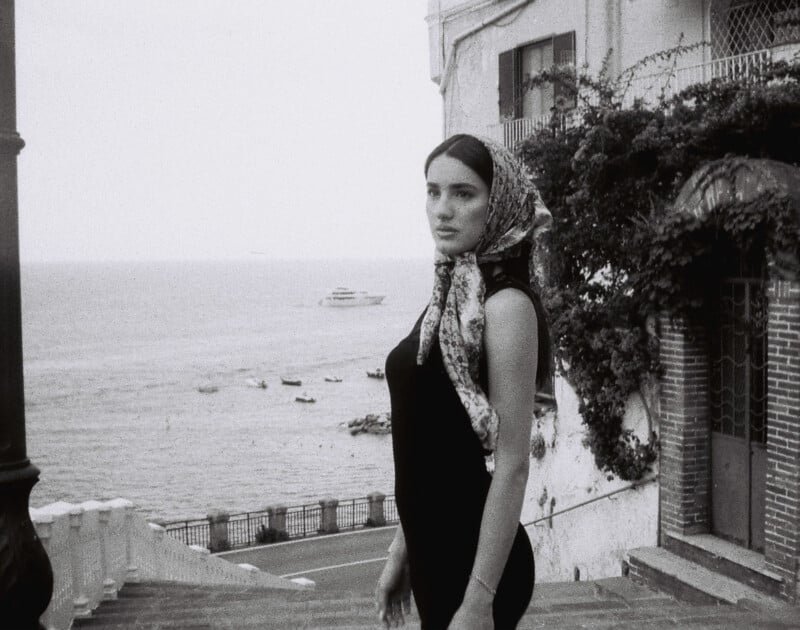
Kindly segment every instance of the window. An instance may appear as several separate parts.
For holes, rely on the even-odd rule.
[[[554,65],[575,65],[575,32],[573,31],[529,44],[501,53],[499,57],[499,109],[501,121],[522,118],[537,118],[551,115],[554,107],[566,109],[575,105],[574,98],[566,94],[564,88],[557,84],[543,85],[533,89],[524,89],[524,84],[529,77]]]

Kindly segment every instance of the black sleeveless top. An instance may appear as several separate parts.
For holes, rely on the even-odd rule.
[[[391,351],[386,362],[386,373],[391,399],[393,452],[395,468],[395,492],[398,512],[405,536],[413,593],[423,630],[445,629],[462,601],[476,553],[481,520],[491,478],[485,467],[484,450],[445,370],[437,339],[424,365],[416,365],[421,315],[410,334]],[[494,602],[495,630],[514,629],[529,604],[534,584],[534,563],[529,538],[520,524]],[[514,287],[531,296],[529,287],[502,274],[487,280],[487,297],[503,288]],[[487,369],[483,361],[480,370],[480,385],[487,392]]]

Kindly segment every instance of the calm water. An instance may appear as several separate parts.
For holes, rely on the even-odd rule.
[[[352,436],[340,425],[355,416],[389,410],[386,382],[366,378],[365,370],[383,365],[387,352],[406,334],[428,300],[433,272],[428,261],[358,261],[294,262],[259,260],[252,262],[31,265],[23,267],[23,327],[28,455],[42,471],[30,503],[37,507],[56,500],[77,501],[123,497],[133,500],[144,513],[169,519],[200,516],[217,507],[238,511],[261,508],[273,502],[302,503],[327,495],[350,499],[377,489],[390,494],[394,488],[389,436]],[[322,295],[338,284],[387,295],[383,305],[345,309],[324,308],[316,304]],[[291,373],[304,381],[301,389],[279,385],[279,375]],[[293,397],[304,391],[318,399],[315,404],[296,403]],[[268,390],[249,387],[250,377],[268,381]],[[212,395],[197,392],[203,384],[219,387]],[[340,375],[342,383],[326,383],[325,375]]]

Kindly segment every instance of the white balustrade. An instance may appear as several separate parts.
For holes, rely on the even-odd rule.
[[[163,527],[149,523],[136,512],[132,503],[121,498],[105,502],[89,501],[78,505],[62,502],[30,510],[31,518],[50,560],[54,576],[54,587],[51,601],[41,620],[46,630],[68,630],[74,618],[90,616],[93,609],[104,599],[113,599],[124,583],[146,580],[215,585],[233,584],[264,587],[296,589],[300,586],[250,567],[240,567],[220,557],[212,555],[203,547],[191,548],[166,534]]]
[[[78,618],[90,616],[91,611],[85,588],[85,578],[83,557],[82,550],[82,541],[83,509],[78,505],[69,511],[69,519],[70,535],[69,539],[71,552],[70,563],[71,561],[73,617]]]
[[[98,513],[100,528],[100,548],[101,562],[103,574],[102,595],[102,600],[111,600],[116,599],[117,593],[116,584],[115,580],[111,577],[111,570],[108,557],[108,539],[109,525],[111,510],[110,506],[104,504],[98,509]]]
[[[49,514],[44,514],[38,519],[37,533],[45,551],[49,556],[50,550],[50,539],[52,534],[53,516]],[[49,608],[42,616],[40,621],[45,630],[55,630],[52,621],[52,614]]]
[[[542,129],[549,128],[552,118],[549,114],[532,118],[521,118],[512,120],[496,125],[492,125],[489,130],[489,134],[495,141],[500,142],[509,148],[513,148],[520,142],[528,138],[537,130]]]
[[[654,73],[634,78],[625,95],[624,104],[629,107],[637,99],[649,104],[654,104],[662,97],[669,98],[694,84],[709,82],[714,79],[731,80],[748,79],[764,69],[772,58],[772,51],[766,49],[749,53],[716,59],[706,62]]]
[[[132,503],[128,503],[124,506],[125,518],[125,526],[126,570],[126,581],[134,583],[138,582],[138,569],[133,559],[133,537],[134,507]]]

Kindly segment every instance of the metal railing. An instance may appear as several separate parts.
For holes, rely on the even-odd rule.
[[[254,513],[248,512],[231,515],[228,524],[228,538],[229,544],[233,547],[241,547],[253,544],[261,527],[268,528],[268,514],[265,512],[260,512]],[[167,532],[171,533],[168,527]],[[206,525],[208,528],[208,521]]]
[[[638,77],[633,80],[623,102],[628,107],[637,99],[653,105],[661,97],[669,98],[692,85],[706,83],[716,79],[729,81],[747,79],[757,75],[766,68],[772,58],[771,50],[767,49],[713,60]]]
[[[286,515],[286,532],[290,538],[304,537],[320,533],[322,508],[318,505],[312,505],[299,506],[288,509]]]
[[[338,531],[355,529],[399,522],[395,497],[390,495],[383,499],[383,522],[375,523],[370,518],[370,500],[366,497],[341,500],[336,507],[336,527]],[[269,510],[230,514],[227,523],[227,541],[230,548],[240,548],[261,543],[258,536],[274,524],[270,519]],[[323,534],[323,507],[318,503],[285,507],[282,539],[296,539]],[[166,529],[167,534],[189,545],[198,545],[207,548],[211,548],[211,526],[208,519],[196,519],[164,522],[159,523]]]
[[[210,540],[209,529],[209,524],[207,519],[195,519],[197,520],[178,521],[170,523],[165,523],[164,525],[170,535],[182,541],[187,545],[197,545],[208,548]]]
[[[669,98],[692,85],[709,82],[715,79],[731,81],[745,79],[756,76],[771,62],[778,59],[789,59],[795,54],[800,53],[800,44],[791,44],[777,49],[773,48],[760,50],[652,73],[631,79],[622,103],[629,108],[637,99],[649,104],[654,104],[662,97]],[[490,137],[512,149],[537,131],[543,129],[553,129],[557,132],[566,130],[578,121],[579,108],[557,114],[555,120],[550,114],[533,118],[520,118],[488,126],[487,133]],[[596,98],[590,95],[588,102],[596,104]]]
[[[384,515],[387,523],[394,523],[399,522],[399,516],[396,504],[395,498],[392,494],[392,496],[387,496],[384,501]]]
[[[520,118],[493,125],[489,127],[488,135],[493,139],[512,149],[519,143],[531,136],[535,132],[544,129],[555,128],[556,131],[564,131],[569,125],[570,114],[566,113],[555,118],[549,114],[530,118]]]
[[[604,494],[573,505],[554,512],[523,524],[525,528],[545,522],[551,523],[552,518],[586,506],[621,493],[635,489],[654,482],[658,480],[659,474],[654,476],[634,482],[622,487]]]

